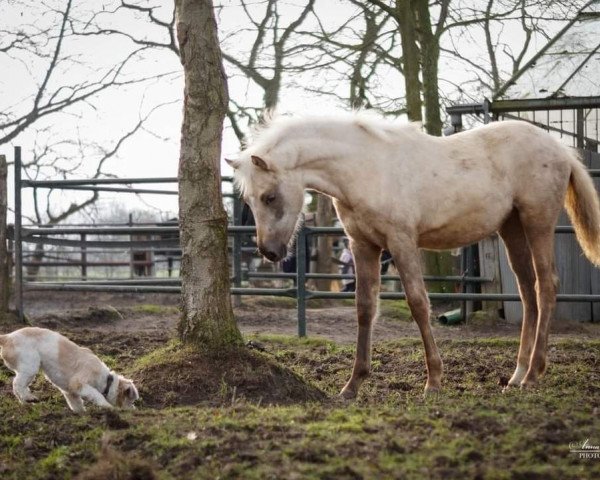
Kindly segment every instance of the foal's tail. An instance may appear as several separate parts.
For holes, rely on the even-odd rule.
[[[565,201],[565,207],[575,229],[576,236],[587,258],[596,265],[600,267],[600,205],[597,193],[592,179],[578,157],[574,150],[570,151],[572,169]]]

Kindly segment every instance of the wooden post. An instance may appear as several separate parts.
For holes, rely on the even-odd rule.
[[[9,278],[7,240],[7,164],[5,155],[0,155],[0,314],[8,312],[9,306]]]
[[[483,240],[479,244],[480,277],[491,278],[492,282],[486,282],[481,284],[481,293],[502,293],[501,273],[499,255],[499,248],[504,248],[499,243],[498,235],[496,234]],[[502,302],[494,301],[482,301],[482,309],[485,311],[492,311],[496,314],[502,307]]]
[[[14,253],[15,263],[14,288],[15,292],[14,296],[14,300],[18,316],[20,322],[24,323],[23,288],[23,267],[22,234],[22,203],[21,192],[22,184],[21,180],[22,168],[21,146],[15,146],[14,151],[14,206],[15,210],[14,237]]]
[[[333,237],[328,235],[321,235],[317,237],[317,262],[316,271],[320,273],[335,273],[334,266],[331,260],[333,253]],[[316,226],[332,226],[333,222],[334,214],[333,206],[331,198],[317,193]],[[331,291],[333,281],[326,279],[314,280],[318,291]]]

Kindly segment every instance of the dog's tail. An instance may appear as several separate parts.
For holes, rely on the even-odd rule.
[[[596,190],[592,179],[581,162],[578,158],[575,152],[570,152],[571,168],[571,173],[569,185],[565,201],[565,206],[569,216],[575,228],[576,236],[587,258],[596,265],[600,266],[600,204]]]

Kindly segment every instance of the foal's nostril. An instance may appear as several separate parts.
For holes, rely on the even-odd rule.
[[[277,254],[271,251],[266,251],[262,253],[267,259],[273,262],[277,261],[279,258]]]
[[[271,245],[260,244],[259,249],[260,253],[271,262],[275,262],[279,261],[284,258],[287,254],[287,249],[285,245],[280,244],[277,241],[277,244]]]

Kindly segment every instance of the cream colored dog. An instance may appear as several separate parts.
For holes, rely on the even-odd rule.
[[[133,404],[139,397],[138,392],[132,381],[121,376],[110,370],[91,350],[79,346],[60,334],[43,328],[27,327],[5,335],[0,335],[0,343],[1,355],[7,367],[16,373],[13,383],[13,392],[21,403],[37,400],[28,388],[41,367],[47,379],[61,391],[71,409],[77,413],[85,411],[83,400],[87,400],[99,406],[109,408],[115,406],[123,408],[134,408]]]

